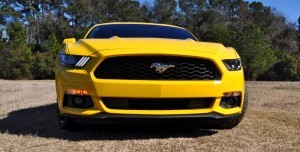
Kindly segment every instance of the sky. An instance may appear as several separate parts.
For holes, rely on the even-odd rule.
[[[271,6],[272,8],[276,8],[277,10],[278,11],[287,18],[288,21],[297,23],[298,19],[300,15],[300,0],[246,0],[250,2],[257,1],[261,2],[266,6]],[[153,3],[154,0],[140,0],[141,3],[143,3],[146,1]]]
[[[249,2],[258,1],[262,2],[265,6],[269,6],[274,7],[285,16],[288,20],[289,21],[293,22],[297,22],[300,15],[300,0],[249,0]]]

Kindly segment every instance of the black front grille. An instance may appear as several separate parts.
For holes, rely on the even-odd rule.
[[[103,103],[104,102],[105,106],[111,109],[115,109],[146,110],[173,110],[188,109],[192,109],[209,108],[212,104],[214,98],[173,98],[155,98],[151,99],[147,98],[115,98],[105,97],[107,98],[102,98]]]
[[[217,80],[221,79],[221,75],[218,69],[215,64],[211,61],[203,59],[197,58],[182,57],[168,56],[123,56],[121,57],[112,57],[104,60],[97,68],[94,73],[96,78],[107,79],[118,79],[141,80]],[[157,69],[153,65],[158,63],[170,66],[168,69],[162,72],[156,71]]]

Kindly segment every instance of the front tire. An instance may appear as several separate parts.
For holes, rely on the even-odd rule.
[[[215,128],[219,129],[231,129],[237,126],[242,120],[245,115],[247,109],[248,103],[248,94],[246,89],[245,91],[244,102],[242,110],[242,113],[240,115],[228,118],[227,118],[220,124]]]
[[[61,115],[59,109],[57,105],[57,111],[58,123],[61,129],[71,130],[74,129],[76,119],[72,117]]]

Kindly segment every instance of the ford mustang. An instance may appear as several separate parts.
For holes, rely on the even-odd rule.
[[[235,49],[218,43],[204,42],[200,41],[186,29],[171,25],[148,23],[138,23],[125,22],[121,23],[111,23],[99,24],[92,27],[83,38],[77,41],[73,38],[64,39],[64,48],[59,52],[56,63],[56,84],[58,119],[59,125],[64,129],[71,129],[79,119],[102,121],[108,119],[119,120],[130,119],[139,120],[143,119],[160,120],[173,120],[178,121],[191,119],[200,124],[207,124],[213,128],[229,129],[238,125],[243,118],[247,107],[247,97],[241,60]]]

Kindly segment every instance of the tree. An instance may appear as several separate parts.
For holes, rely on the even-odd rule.
[[[90,19],[90,17],[88,13],[88,3],[84,0],[67,0],[67,6],[65,10],[68,15],[68,19],[72,27],[80,26],[85,26],[89,23]]]
[[[96,0],[88,0],[84,2],[87,4],[88,11],[87,15],[88,13],[90,16],[90,22],[92,26],[96,23],[111,22],[132,21],[142,21],[143,17],[142,13],[140,9],[140,5],[139,1],[133,0],[104,0],[100,1]]]
[[[181,26],[182,26],[193,32],[195,35],[197,37],[202,40],[202,38],[203,30],[200,28],[204,22],[203,23],[203,19],[202,15],[205,7],[205,0],[178,0],[179,7],[180,7],[184,22],[183,23]]]
[[[298,75],[298,66],[297,59],[294,57],[289,53],[284,53],[279,61],[275,64],[273,69],[276,74],[276,80],[286,81],[291,80],[289,81],[294,81],[298,79],[297,77]],[[280,74],[283,73],[285,74]]]
[[[1,53],[0,57],[0,65],[2,62],[1,61],[3,61],[4,57],[3,58],[4,54],[4,50],[6,42],[4,38],[3,39],[2,29],[0,29],[0,55]],[[1,64],[0,66],[1,68]],[[1,78],[1,74],[0,76]]]
[[[211,24],[210,28],[211,29],[207,31],[205,37],[203,37],[201,38],[206,40],[204,41],[207,41],[221,43],[226,46],[229,46],[231,42],[230,41],[230,32],[227,27],[226,27],[223,25],[216,23],[215,24]]]
[[[240,55],[242,60],[243,65],[245,69],[245,76],[247,80],[256,80],[257,77],[261,74],[269,69],[275,63],[276,59],[276,57],[274,53],[269,47],[270,42],[269,42],[265,39],[262,31],[252,23],[248,21],[244,26],[240,27],[235,25],[230,26],[231,38],[231,45],[235,48],[236,48]]]
[[[154,1],[153,16],[153,21],[159,23],[165,23],[172,24],[173,22],[173,17],[176,11],[177,4],[176,0],[156,0]]]
[[[300,57],[300,15],[298,19],[298,24],[297,28],[298,28],[297,38],[298,42],[298,51],[299,55],[298,53],[299,57]],[[300,59],[300,58],[299,58],[299,59]]]
[[[152,18],[150,17],[153,16],[152,13],[152,11],[149,5],[151,5],[147,2],[145,2],[140,9],[142,14],[142,21],[145,22],[150,22]]]
[[[276,52],[278,60],[274,65],[273,67],[272,67],[266,72],[259,77],[258,80],[262,80],[279,81],[295,81],[300,80],[299,73],[299,64],[297,61],[297,57],[293,56],[291,52],[281,51]]]
[[[281,51],[294,52],[294,53],[298,51],[299,50],[299,46],[297,40],[297,30],[295,25],[291,23],[287,23],[281,31],[281,32],[276,35],[272,40],[272,49],[276,51]]]
[[[260,80],[266,80],[272,76],[275,80],[280,80],[295,79],[294,75],[296,70],[299,81],[300,71],[300,16],[298,25],[288,22],[286,18],[274,8],[268,6],[264,6],[262,2],[249,2],[241,0],[155,0],[153,5],[147,2],[142,5],[136,0],[21,0],[4,0],[0,2],[0,30],[3,30],[3,36],[0,31],[0,57],[1,63],[0,68],[9,70],[2,70],[0,73],[0,78],[6,78],[10,79],[19,78],[26,79],[24,78],[46,79],[53,78],[54,59],[55,57],[54,52],[58,50],[63,39],[71,37],[78,39],[82,38],[88,29],[92,26],[98,23],[131,21],[144,22],[157,22],[178,25],[186,28],[202,41],[208,41],[221,43],[227,46],[234,46],[240,54],[243,62],[247,80],[255,80],[258,76]],[[284,74],[279,72],[281,70],[294,76],[284,78]],[[35,60],[33,69],[31,65],[32,60]],[[19,33],[19,36],[12,38]],[[20,22],[23,26],[19,27]]]
[[[49,37],[49,39],[43,43],[42,48],[46,52],[37,52],[34,57],[34,61],[33,71],[34,79],[52,79],[54,78],[55,64],[56,57],[58,53],[58,52],[61,48],[61,46],[58,42],[53,32]]]
[[[15,11],[11,5],[13,2],[10,0],[2,0],[0,3],[0,25],[7,25],[5,24],[9,21],[17,21],[15,20],[21,16],[21,14],[19,12]]]
[[[32,54],[29,47],[26,44],[26,33],[22,26],[22,24],[18,22],[13,22],[15,23],[10,23],[7,27],[7,32],[9,39],[6,43],[4,49],[3,47],[1,51],[0,62],[0,68],[1,70],[0,77],[6,79],[21,79],[32,78],[31,70],[32,66],[32,60],[33,62]]]

